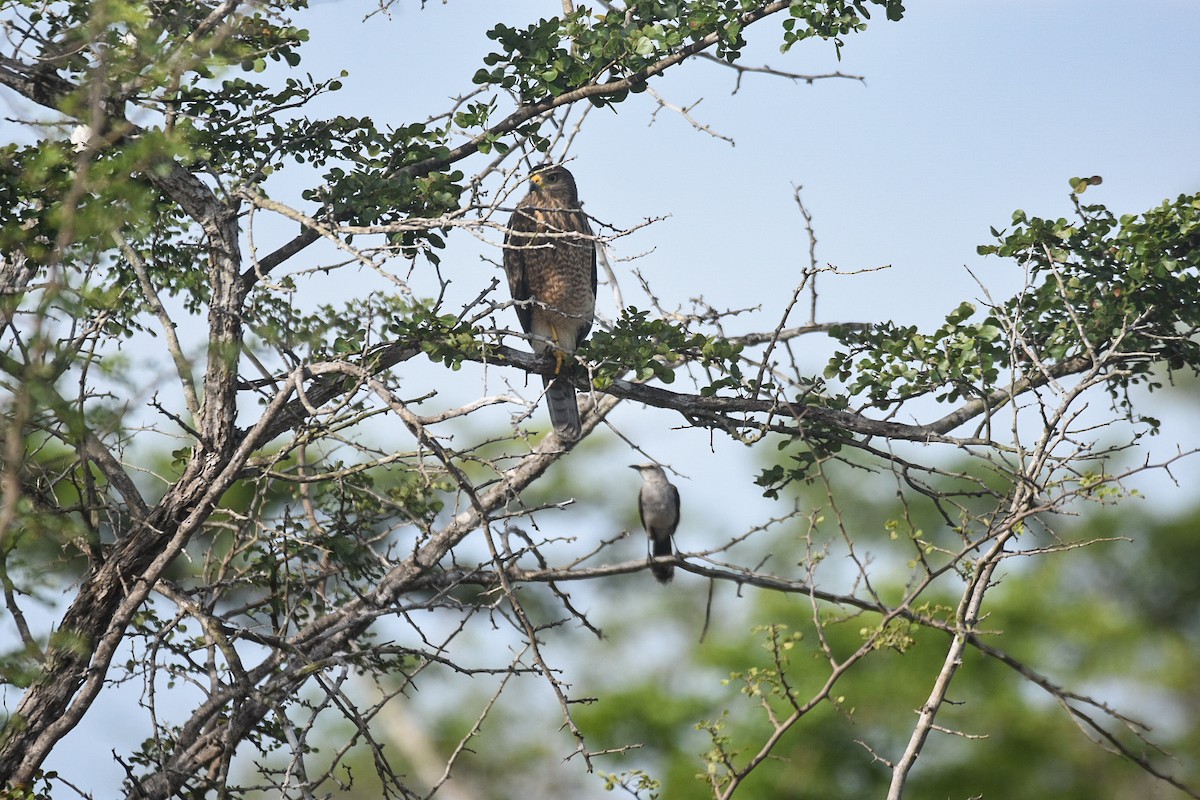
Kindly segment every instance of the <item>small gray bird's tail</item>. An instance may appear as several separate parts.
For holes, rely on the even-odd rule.
[[[558,436],[565,441],[573,442],[579,440],[581,433],[581,426],[575,390],[568,380],[543,376],[546,401],[553,428]]]
[[[654,556],[669,556],[673,554],[672,543],[669,535],[652,535],[652,552]],[[670,564],[652,563],[650,567],[652,573],[659,583],[666,584],[672,580],[675,565]]]

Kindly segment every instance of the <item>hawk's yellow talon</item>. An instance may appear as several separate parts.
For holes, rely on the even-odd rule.
[[[555,374],[557,375],[561,373],[566,359],[566,355],[558,346],[560,340],[557,328],[552,322],[550,325],[552,340],[555,346],[554,352],[555,364]]]

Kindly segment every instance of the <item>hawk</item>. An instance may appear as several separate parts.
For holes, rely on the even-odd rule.
[[[656,464],[629,465],[640,472],[643,482],[638,498],[639,515],[651,544],[651,550],[654,557],[673,555],[672,538],[678,525],[680,514],[680,500],[677,488],[669,482],[662,467]],[[655,562],[650,563],[651,574],[662,584],[670,582],[673,576],[674,565]]]
[[[577,401],[570,378],[572,353],[590,332],[593,322],[597,283],[596,246],[588,220],[581,208],[574,176],[562,166],[551,166],[537,170],[529,179],[529,192],[516,206],[505,238],[504,267],[523,331],[531,335],[535,353],[551,352],[555,359],[554,376],[543,376],[545,394],[553,429],[565,441],[577,441],[581,431]]]

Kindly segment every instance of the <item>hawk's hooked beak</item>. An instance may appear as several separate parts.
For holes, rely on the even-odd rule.
[[[536,190],[540,190],[544,181],[542,174],[534,174],[528,179],[531,185],[531,189]]]

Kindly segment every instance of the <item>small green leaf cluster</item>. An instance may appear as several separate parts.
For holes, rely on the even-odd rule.
[[[604,68],[604,64],[596,65],[594,55],[584,50],[573,52],[567,29],[579,34],[589,29],[586,9],[579,9],[565,19],[552,17],[520,29],[500,24],[488,31],[487,36],[500,46],[501,51],[488,54],[483,60],[488,69],[479,69],[472,79],[476,84],[497,86],[515,93],[522,103],[531,103],[548,96],[553,97],[591,82]]]
[[[418,177],[391,175],[370,168],[350,171],[334,168],[326,177],[332,182],[322,189],[305,192],[306,198],[324,201],[329,216],[340,221],[361,225],[381,225],[421,219],[436,219],[458,210],[463,173],[457,170],[450,172],[434,171]],[[435,250],[443,249],[448,228],[430,223],[431,227],[416,226],[387,234],[388,241],[408,259],[420,254],[434,264],[441,263]]]
[[[1104,504],[1114,504],[1127,498],[1140,496],[1140,492],[1136,489],[1129,489],[1122,484],[1118,476],[1113,475],[1105,471],[1100,467],[1099,471],[1086,470],[1077,479],[1076,488],[1080,495]]]
[[[36,653],[26,648],[7,650],[0,654],[0,686],[9,686],[22,690],[27,688],[43,674],[43,664]],[[0,799],[5,796],[0,793]]]
[[[744,752],[744,748],[736,748],[733,744],[733,736],[728,732],[729,722],[729,712],[726,708],[717,719],[711,720],[706,719],[696,723],[695,728],[708,734],[711,742],[711,748],[701,755],[706,771],[696,774],[696,778],[715,788],[720,789],[727,785],[731,778],[728,771],[729,765]]]
[[[269,538],[260,539],[244,551],[244,556],[236,562],[237,582],[231,581],[231,587],[238,586],[243,602],[250,600],[256,608],[247,615],[261,624],[269,624],[272,619],[290,619],[296,624],[303,624],[321,613],[327,613],[332,604],[352,598],[356,589],[379,577],[382,569],[370,539],[362,534],[369,528],[354,528],[335,518],[330,520],[332,526],[316,534],[307,526],[286,515],[271,528]],[[363,495],[344,486],[337,493],[322,491],[322,510],[343,505],[352,508]],[[336,577],[316,587],[312,578],[330,565],[337,565]],[[353,521],[357,521],[357,514],[347,511]],[[364,475],[350,476],[358,482]]]
[[[0,252],[8,259],[24,259],[35,275],[29,285],[39,287],[28,296],[4,298],[3,304],[16,304],[59,319],[88,320],[97,333],[111,340],[123,340],[143,331],[156,336],[156,325],[146,325],[143,316],[147,302],[125,253],[114,248],[117,232],[142,259],[148,276],[162,297],[183,295],[187,310],[195,314],[207,300],[210,291],[197,231],[178,206],[164,199],[145,176],[166,155],[180,153],[178,138],[157,131],[81,159],[63,142],[48,139],[28,147],[9,146],[0,149],[0,206],[7,212],[0,216]],[[84,341],[73,337],[54,337],[43,343],[51,352],[51,360],[65,370]],[[96,365],[109,372],[119,358],[110,353]]]
[[[607,792],[619,788],[633,797],[638,798],[642,796],[642,792],[650,792],[647,796],[650,800],[654,800],[660,796],[658,791],[661,787],[660,783],[642,770],[636,769],[615,773],[607,773],[600,770],[597,774],[604,782],[604,787]]]
[[[416,305],[405,316],[395,318],[388,326],[388,330],[399,342],[409,342],[417,346],[433,361],[439,361],[454,370],[460,369],[465,358],[476,356],[482,352],[480,331],[452,314],[440,314],[432,305]]]
[[[303,192],[304,199],[322,204],[321,219],[364,226],[384,225],[418,219],[436,219],[458,210],[462,191],[462,171],[429,171],[410,176],[403,168],[423,162],[449,157],[448,128],[433,128],[420,122],[389,130],[379,130],[370,118],[339,117],[329,120],[293,122],[277,136],[269,137],[264,144],[273,152],[289,152],[296,161],[322,166],[333,160],[339,161],[324,174],[325,185]],[[388,241],[409,258],[421,253],[434,264],[440,261],[434,250],[444,248],[445,226],[416,227],[388,234]]]
[[[725,686],[738,686],[739,693],[777,710],[795,709],[797,693],[786,674],[791,666],[791,655],[804,638],[803,631],[790,631],[786,623],[754,626],[751,633],[764,635],[763,647],[770,655],[770,663],[766,666],[753,666],[730,672],[729,677],[721,682]],[[730,712],[726,708],[717,720],[702,720],[695,727],[709,734],[712,746],[702,757],[707,769],[696,777],[716,788],[725,787],[731,778],[730,767],[745,750],[734,745],[734,738],[728,731]]]
[[[244,183],[256,183],[279,169],[290,160],[320,164],[332,157],[355,157],[364,140],[351,138],[357,127],[356,121],[340,117],[326,123],[316,122],[288,113],[322,95],[339,90],[346,74],[343,70],[338,77],[321,81],[293,76],[286,79],[282,88],[275,90],[241,77],[226,78],[218,83],[207,79],[171,92],[163,99],[175,110],[174,128],[185,137],[198,162],[202,162],[216,173]]]
[[[267,68],[266,59],[285,63],[292,68],[299,66],[301,59],[296,51],[301,44],[308,41],[309,31],[284,24],[277,24],[264,14],[256,13],[238,18],[238,35],[233,52],[237,54],[241,68],[245,71],[262,72]]]
[[[866,3],[860,0],[797,0],[789,6],[789,18],[783,22],[784,42],[781,46],[781,52],[786,52],[797,43],[813,37],[832,40],[839,52],[844,43],[841,37],[865,30],[871,15]],[[901,20],[905,11],[902,0],[870,0],[870,4],[884,6],[887,20],[894,21]]]
[[[480,153],[487,154],[494,150],[498,153],[505,154],[510,150],[510,146],[504,141],[502,135],[486,129],[489,121],[497,106],[497,98],[493,95],[485,102],[469,102],[466,107],[453,115],[452,120],[455,126],[465,131],[485,130],[477,144]],[[549,141],[538,135],[540,124],[532,123],[520,128],[521,135],[529,137],[533,146],[540,152],[545,152],[549,146]]]
[[[679,49],[686,42],[700,38],[713,28],[720,8],[727,7],[736,13],[737,2],[637,2],[593,16],[591,11],[583,7],[562,18],[543,19],[521,30],[500,24],[487,33],[502,49],[483,58],[487,69],[480,69],[473,78],[476,84],[497,86],[515,93],[522,103],[532,103],[601,81],[607,73],[610,82],[638,72]],[[620,102],[631,92],[642,92],[645,84],[637,84],[626,90],[604,97],[589,98],[594,105],[602,106]],[[732,38],[741,42],[737,30]]]
[[[707,370],[712,381],[700,389],[701,396],[711,396],[721,389],[742,386],[743,380],[738,361],[742,346],[721,338],[690,332],[683,326],[661,319],[649,319],[649,312],[628,306],[610,331],[598,331],[580,351],[584,357],[594,362],[593,383],[599,389],[607,388],[620,375],[633,371],[636,380],[645,381],[654,378],[669,384],[675,380],[675,370],[682,362],[696,362]]]
[[[34,264],[42,264],[49,260],[57,242],[62,212],[57,210],[52,198],[64,190],[69,172],[69,155],[65,145],[61,143],[53,147],[23,147],[13,144],[0,147],[0,206],[5,212],[0,218],[0,252],[11,258],[22,255]]]
[[[162,134],[152,134],[107,150],[81,163],[67,142],[47,139],[30,146],[7,145],[0,149],[0,206],[6,210],[0,221],[0,251],[10,256],[20,254],[38,266],[51,260],[67,265],[95,262],[98,253],[110,246],[113,231],[145,231],[149,219],[161,217],[165,209],[152,185],[139,175],[154,168],[165,156],[184,155],[179,138]]]
[[[239,64],[248,71],[263,72],[269,59],[294,67],[299,64],[298,48],[308,40],[308,32],[289,25],[277,12],[288,7],[302,7],[304,3],[280,3],[275,11],[253,11],[232,16],[215,32],[193,39],[211,9],[178,0],[110,0],[100,3],[75,0],[52,5],[41,17],[47,41],[60,37],[71,55],[53,59],[66,81],[79,87],[57,103],[66,115],[86,121],[96,95],[103,96],[119,116],[129,103],[139,107],[138,119],[144,130],[135,138],[144,139],[156,130],[166,141],[157,141],[159,159],[178,158],[186,163],[204,163],[216,174],[241,182],[255,182],[270,171],[272,164],[288,154],[286,142],[286,111],[303,105],[317,95],[338,88],[338,80],[321,83],[290,77],[276,93],[242,79],[217,80],[222,71]],[[92,134],[106,139],[102,149],[125,149],[131,142],[117,119],[113,131],[97,131]],[[311,148],[324,146],[319,138],[295,138]]]
[[[0,800],[53,800],[52,784],[58,782],[59,774],[55,771],[47,771],[37,770],[32,785],[7,785],[0,788]],[[8,724],[17,724],[17,719],[9,717]],[[40,788],[35,785],[40,782]]]
[[[26,438],[23,457],[16,476],[22,487],[22,495],[16,501],[14,510],[22,521],[0,541],[0,561],[13,571],[51,560],[59,560],[66,564],[78,553],[80,543],[92,541],[101,533],[111,536],[112,530],[104,523],[99,530],[88,523],[87,511],[89,500],[110,490],[104,475],[93,465],[79,462],[73,450],[42,433],[30,433]],[[92,419],[90,412],[64,408],[61,395],[54,395],[32,382],[22,388],[30,393],[30,408],[52,407],[52,413],[34,415],[27,424],[32,428],[51,428],[57,425],[53,413],[66,417],[67,436],[81,435],[86,422],[97,428],[103,420]]]
[[[374,342],[382,341],[384,337],[384,321],[392,314],[407,314],[415,304],[393,295],[380,294],[348,301],[340,305],[323,304],[310,311],[300,311],[286,292],[261,291],[252,295],[252,315],[248,315],[247,321],[256,337],[269,348],[293,353],[302,361],[312,362],[344,358],[362,353]],[[282,282],[285,289],[292,288],[291,278],[285,278]]]
[[[110,129],[92,132],[85,174],[80,173],[70,144],[50,138],[24,152],[10,145],[0,161],[0,200],[16,211],[0,223],[0,245],[41,263],[58,241],[85,243],[90,234],[145,225],[147,207],[161,201],[148,180],[129,177],[167,169],[171,160],[214,177],[230,192],[243,185],[256,186],[291,162],[328,168],[325,186],[303,195],[321,206],[320,217],[328,221],[380,225],[415,218],[436,218],[459,208],[462,174],[456,170],[395,176],[396,169],[448,156],[449,122],[442,129],[418,123],[393,130],[377,128],[371,119],[346,116],[320,119],[305,117],[301,110],[317,97],[340,89],[347,72],[326,80],[289,74],[277,90],[246,79],[220,75],[231,66],[261,73],[272,59],[291,68],[299,63],[298,48],[309,38],[306,31],[291,26],[280,13],[303,2],[273,4],[273,9],[235,15],[210,39],[189,40],[208,12],[204,7],[171,0],[150,5],[131,0],[79,1],[54,4],[31,13],[48,42],[59,36],[71,54],[55,61],[67,85],[79,87],[57,101],[64,114],[85,120],[98,93],[116,113]],[[445,231],[419,229],[394,233],[389,240],[408,257],[425,252],[434,262]],[[84,202],[72,203],[66,237],[56,203],[81,182],[87,191]],[[138,107],[139,130],[124,129],[118,114],[130,104]],[[479,107],[459,121],[483,124]],[[89,244],[93,250],[110,244],[101,240]]]
[[[288,153],[296,162],[324,166],[336,160],[323,175],[325,185],[302,192],[304,199],[321,204],[320,219],[363,226],[377,226],[422,219],[436,219],[458,210],[463,189],[461,170],[429,171],[414,176],[400,170],[405,166],[448,157],[447,131],[416,123],[391,130],[379,130],[370,118],[337,117],[329,120],[297,120],[271,131],[262,140],[262,148],[276,158]],[[422,254],[434,264],[440,261],[435,251],[444,248],[447,227],[432,225],[388,233],[387,240],[409,258]],[[261,174],[269,174],[270,163]]]
[[[543,19],[522,29],[497,24],[488,34],[501,48],[485,57],[483,67],[473,77],[475,84],[499,87],[514,93],[522,103],[533,103],[559,96],[586,85],[617,81],[640,74],[649,67],[707,37],[715,38],[715,56],[731,63],[740,58],[744,44],[744,15],[762,7],[756,0],[641,0],[598,14],[582,7],[565,16]],[[785,23],[785,50],[810,35],[832,38],[862,29],[869,14],[863,0],[798,0],[791,8],[792,18]],[[616,104],[646,87],[637,81],[626,89],[588,99],[596,106]],[[887,8],[888,19],[899,19],[904,10],[900,0],[869,0]],[[806,27],[796,30],[796,21],[803,21]]]
[[[154,735],[144,739],[137,750],[132,750],[128,757],[129,764],[148,771],[168,757],[177,749],[180,729],[177,725],[160,724],[156,729]],[[202,797],[211,786],[211,779],[206,776],[198,776],[196,784],[189,786],[189,793],[179,793],[186,797]],[[214,716],[214,721],[224,721],[228,715],[220,714]]]
[[[36,5],[28,16],[28,23],[37,29],[41,40],[50,44],[41,55],[67,80],[86,88],[64,101],[63,112],[77,116],[89,100],[86,87],[99,71],[121,99],[146,102],[156,88],[212,78],[223,68],[239,65],[246,71],[264,71],[267,58],[294,67],[301,63],[297,50],[308,38],[307,31],[290,26],[279,12],[304,7],[305,1],[274,3],[274,10],[255,10],[233,16],[218,30],[199,31],[212,8],[184,0],[102,0],[70,0]]]
[[[179,91],[182,118],[176,127],[186,138],[196,161],[229,178],[230,182],[256,185],[291,162],[325,168],[324,185],[304,191],[302,197],[321,206],[318,217],[327,221],[360,225],[383,225],[415,218],[436,218],[458,209],[463,175],[460,171],[432,171],[414,176],[401,171],[404,167],[449,156],[446,141],[450,130],[418,123],[382,130],[368,117],[337,116],[329,119],[290,118],[282,111],[302,106],[321,94],[341,89],[341,77],[320,82],[290,78],[279,92],[239,78],[223,81],[218,90],[200,87]],[[423,251],[436,263],[432,250],[445,246],[441,234],[420,228],[391,234],[389,239],[409,257]]]
[[[873,650],[892,649],[899,653],[904,653],[917,642],[913,635],[914,624],[907,620],[899,618],[894,618],[885,625],[866,626],[859,629],[859,635],[864,642],[870,641]]]
[[[945,323],[931,334],[921,334],[915,326],[903,326],[885,322],[864,330],[837,327],[829,334],[846,348],[835,353],[825,369],[825,376],[845,382],[850,396],[864,394],[877,406],[886,407],[917,396],[934,393],[939,401],[953,401],[965,396],[976,396],[991,389],[1000,377],[1000,368],[1008,364],[1009,346],[995,317],[989,315],[980,321],[970,321],[976,310],[973,304],[964,301],[945,318]]]
[[[763,469],[755,479],[755,484],[763,488],[763,496],[777,500],[782,490],[791,483],[798,481],[810,483],[816,478],[820,464],[839,453],[846,436],[844,432],[806,420],[804,426],[803,437],[789,437],[780,439],[777,446],[780,451],[789,449],[793,450],[785,463],[772,465]]]
[[[771,654],[771,667],[750,667],[743,671],[730,672],[730,678],[722,682],[726,685],[739,683],[741,693],[751,697],[773,696],[778,697],[791,696],[791,689],[787,686],[785,675],[790,665],[790,654],[805,636],[800,630],[790,632],[787,625],[780,623],[756,626],[752,629],[752,633],[765,635],[765,640],[762,647]]]
[[[478,151],[483,154],[488,154],[494,151],[500,154],[508,153],[512,146],[505,140],[510,136],[525,148],[544,153],[549,151],[552,141],[540,132],[545,121],[539,117],[518,125],[510,133],[502,133],[487,127],[498,105],[498,99],[494,94],[484,103],[469,103],[465,109],[454,114],[452,118],[453,125],[469,136],[474,136]]]

